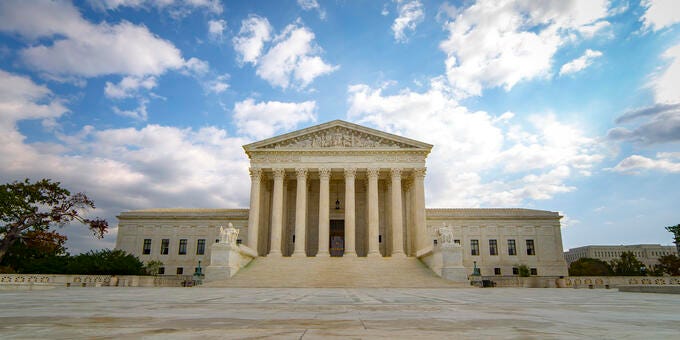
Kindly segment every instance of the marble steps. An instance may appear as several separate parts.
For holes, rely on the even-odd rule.
[[[271,256],[257,258],[230,279],[224,281],[205,283],[204,287],[257,287],[266,288],[315,287],[323,288],[336,287],[340,288],[363,287],[410,288],[433,288],[468,287],[466,283],[457,283],[445,280],[436,275],[416,258],[399,258],[379,257],[375,258],[355,257],[312,257],[300,258]]]

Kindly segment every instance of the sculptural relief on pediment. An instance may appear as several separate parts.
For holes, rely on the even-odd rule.
[[[343,127],[333,127],[328,129],[295,137],[263,146],[264,149],[297,148],[414,148],[414,146],[396,141]]]

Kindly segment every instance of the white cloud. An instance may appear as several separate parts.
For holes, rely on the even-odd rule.
[[[425,16],[422,3],[417,0],[410,1],[402,0],[396,0],[398,16],[394,21],[391,27],[395,38],[398,42],[406,42],[408,38],[406,31],[415,31],[417,25],[423,21]]]
[[[186,73],[197,76],[203,75],[207,73],[210,68],[208,62],[197,58],[192,57],[184,64],[184,68],[187,72]]]
[[[598,33],[602,31],[607,28],[611,27],[611,23],[607,21],[603,20],[588,25],[584,25],[578,28],[579,33],[585,38],[592,38]]]
[[[213,92],[211,93],[219,94],[225,91],[229,88],[229,84],[227,82],[230,78],[229,74],[224,74],[219,76],[218,76],[213,80],[208,82],[206,86],[208,92]]]
[[[0,70],[0,159],[4,160],[0,172],[0,182],[4,183],[28,177],[32,179],[51,178],[73,192],[84,192],[98,204],[92,215],[105,217],[112,226],[111,232],[102,241],[81,236],[90,234],[81,228],[67,228],[63,230],[69,237],[68,249],[75,253],[97,247],[113,247],[116,234],[116,215],[122,210],[160,207],[247,207],[249,190],[248,161],[240,146],[252,140],[228,135],[225,130],[210,126],[199,129],[185,129],[156,125],[147,125],[141,128],[97,129],[88,125],[74,135],[57,135],[58,142],[27,143],[17,127],[17,121],[29,119],[57,119],[69,110],[47,88],[34,83],[31,79]]]
[[[243,20],[241,26],[239,33],[233,40],[234,49],[237,53],[239,62],[257,64],[257,62],[262,53],[264,47],[264,43],[271,40],[272,28],[267,19],[252,14],[249,18]]]
[[[150,90],[157,86],[156,78],[152,76],[143,77],[125,76],[118,84],[112,83],[107,81],[105,87],[105,95],[109,98],[118,99],[127,98],[135,96],[140,89]]]
[[[549,199],[557,194],[571,191],[576,189],[566,183],[571,177],[589,175],[592,167],[602,159],[594,139],[587,137],[578,126],[561,122],[553,115],[535,116],[530,119],[529,126],[525,127],[514,121],[513,114],[507,112],[497,118],[483,111],[471,112],[454,100],[450,90],[442,78],[435,78],[426,92],[416,92],[405,89],[394,95],[385,95],[382,88],[372,88],[366,85],[354,85],[349,88],[349,104],[348,119],[373,126],[380,129],[424,141],[435,145],[428,161],[428,206],[516,206],[531,200]]]
[[[592,65],[594,59],[598,58],[602,56],[602,52],[589,49],[587,49],[583,55],[569,62],[564,64],[560,69],[559,74],[564,75],[579,72]]]
[[[147,99],[140,99],[138,107],[134,109],[127,110],[123,110],[114,105],[113,109],[114,113],[121,116],[130,118],[141,121],[147,121],[148,117],[147,107],[148,101]]]
[[[256,139],[262,139],[270,137],[279,132],[292,129],[301,123],[316,121],[316,103],[313,101],[307,101],[299,103],[271,101],[255,103],[254,99],[250,98],[243,101],[235,103],[233,118],[235,124],[240,134],[250,136]]]
[[[0,31],[12,32],[31,40],[39,38],[55,38],[53,42],[48,44],[38,41],[30,47],[23,49],[20,53],[24,62],[33,68],[58,76],[73,76],[92,77],[111,74],[120,74],[137,76],[158,75],[169,69],[176,69],[184,66],[184,61],[179,50],[170,42],[162,39],[149,31],[147,27],[135,25],[126,21],[111,25],[105,22],[95,25],[82,18],[77,9],[70,3],[57,2],[25,1],[20,2],[6,1],[0,3]]]
[[[647,29],[651,29],[655,31],[668,27],[680,22],[680,3],[676,0],[647,0],[643,2],[643,6],[647,8],[641,19],[643,22],[643,27]]]
[[[319,3],[315,0],[297,0],[297,4],[304,10],[306,11],[313,10],[317,10],[317,11],[321,20],[325,19],[326,15],[326,11],[320,7]]]
[[[315,34],[306,27],[301,27],[295,24],[290,24],[283,31],[273,39],[272,45],[268,50],[257,62],[256,74],[274,86],[278,86],[284,89],[288,88],[291,84],[303,88],[307,86],[316,78],[322,75],[330,73],[336,70],[339,66],[327,64],[317,55],[322,51],[314,42]]]
[[[447,54],[446,65],[446,74],[458,97],[476,96],[481,95],[484,87],[502,87],[507,91],[520,81],[549,76],[553,56],[560,47],[567,42],[573,40],[571,32],[593,30],[593,25],[607,16],[607,0],[539,1],[499,1],[485,0],[479,1],[460,11],[458,15],[444,25],[450,36],[440,44],[440,48]]]
[[[10,73],[0,69],[0,125],[3,129],[1,135],[14,133],[11,131],[16,121],[28,119],[54,119],[69,111],[68,110],[61,99],[55,98],[52,92],[45,86],[36,84],[28,77]]]
[[[221,40],[223,37],[224,31],[225,31],[227,27],[227,23],[224,19],[220,19],[218,20],[209,20],[208,23],[208,32],[210,37],[217,40]]]
[[[680,91],[677,86],[680,82],[680,43],[666,50],[662,55],[662,57],[670,61],[668,66],[659,74],[653,78],[652,85],[654,89],[656,102],[659,103],[680,103]]]
[[[216,14],[222,13],[223,8],[219,0],[87,0],[94,8],[110,10],[114,10],[120,7],[128,7],[140,9],[147,9],[153,7],[160,9],[169,10],[173,16],[180,17],[195,9],[203,9]]]
[[[657,153],[656,158],[649,158],[639,155],[632,155],[624,159],[613,168],[607,170],[618,172],[636,174],[644,171],[655,171],[671,173],[680,173],[680,152],[660,152],[662,153]]]

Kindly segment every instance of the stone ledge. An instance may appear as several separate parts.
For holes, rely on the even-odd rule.
[[[680,294],[680,285],[653,286],[647,285],[622,285],[618,286],[619,292],[626,292],[649,293],[677,294]]]

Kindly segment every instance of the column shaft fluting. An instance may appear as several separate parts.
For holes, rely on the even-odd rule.
[[[283,182],[285,175],[285,169],[278,168],[273,170],[274,176],[274,184],[272,206],[272,213],[271,244],[270,255],[281,255],[282,243],[281,244],[282,235],[283,213]]]
[[[260,187],[262,170],[257,168],[251,168],[250,171],[251,181],[250,204],[248,222],[248,247],[249,247],[259,254],[258,248],[259,228],[260,195]]]
[[[414,170],[414,209],[413,213],[414,217],[414,222],[416,241],[416,247],[415,252],[422,250],[429,246],[429,240],[427,236],[426,224],[425,205],[424,183],[424,179],[426,172],[426,168],[418,168]]]
[[[330,236],[329,235],[329,185],[331,170],[326,168],[320,168],[319,171],[320,182],[319,197],[319,244],[317,256],[330,256],[329,249]]]
[[[401,170],[397,168],[393,168],[390,173],[391,175],[391,204],[392,242],[393,240],[392,249],[392,256],[404,256],[403,245],[402,200],[401,177]]]
[[[306,196],[307,192],[306,177],[307,179],[307,169],[301,168],[296,169],[297,179],[296,207],[295,224],[295,239],[293,256],[306,256],[306,224],[307,202]]]
[[[375,168],[367,168],[368,182],[368,252],[368,256],[380,256],[379,247],[379,224],[378,183],[379,169]]]
[[[355,209],[355,180],[356,170],[352,168],[344,169],[345,181],[345,229],[344,233],[345,241],[345,245],[344,256],[356,256],[355,235],[355,220],[356,216]]]

